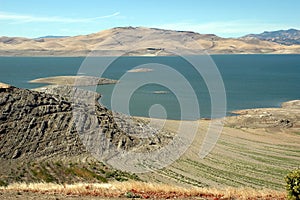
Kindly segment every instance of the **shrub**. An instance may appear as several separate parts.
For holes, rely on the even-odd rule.
[[[288,174],[285,179],[287,184],[286,188],[288,193],[288,199],[295,200],[300,200],[300,168],[295,170],[294,170],[288,173]]]
[[[126,198],[141,198],[141,196],[133,193],[134,192],[126,192],[125,195]]]
[[[0,187],[7,186],[8,184],[4,181],[0,179]]]

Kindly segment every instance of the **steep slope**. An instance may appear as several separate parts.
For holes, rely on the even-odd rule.
[[[119,27],[92,34],[61,38],[48,38],[38,39],[16,38],[0,37],[0,55],[15,55],[36,56],[41,55],[48,56],[52,55],[61,56],[85,56],[92,52],[96,55],[142,55],[146,56],[155,55],[170,55],[173,51],[185,54],[192,53],[202,54],[204,50],[209,53],[217,54],[240,53],[300,53],[300,45],[291,46],[281,45],[277,43],[260,40],[256,38],[250,37],[236,39],[230,38],[222,38],[212,34],[203,34],[187,31],[179,31],[140,27]]]
[[[250,34],[243,37],[244,38],[255,38],[261,40],[269,41],[274,42],[285,45],[299,45],[300,43],[300,30],[293,29],[289,29],[289,30],[268,31],[266,31],[260,34]]]
[[[127,129],[128,133],[121,130],[115,121],[111,111],[99,104],[97,100],[101,96],[88,91],[76,90],[83,96],[87,96],[94,103],[90,105],[85,105],[81,98],[71,101],[74,88],[65,86],[58,87],[54,86],[45,89],[41,92],[17,88],[4,84],[0,84],[0,162],[1,166],[0,173],[0,185],[4,185],[11,182],[20,181],[32,182],[39,181],[65,183],[67,182],[72,183],[80,181],[104,182],[110,179],[120,180],[137,179],[137,177],[130,174],[118,171],[111,168],[93,158],[87,150],[82,141],[91,140],[93,145],[93,137],[88,137],[91,135],[103,134],[107,139],[110,145],[122,150],[135,150],[140,151],[157,148],[162,144],[158,140],[154,146],[152,140],[159,136],[159,134],[153,138],[140,139],[135,135],[142,131],[137,131],[137,128],[141,129],[142,122],[138,122],[134,124],[127,125],[123,122]],[[82,115],[78,117],[73,112],[75,108],[82,109]],[[89,131],[88,135],[82,135],[81,129]]]
[[[85,151],[76,130],[74,118],[72,111],[72,103],[63,97],[12,87],[7,88],[1,88],[0,117],[1,122],[0,126],[1,142],[1,148],[0,152],[1,158],[9,159],[24,158],[41,158],[50,157],[56,155],[68,156],[73,155],[79,155]],[[96,108],[97,116],[96,120],[98,120],[102,127],[110,130],[109,137],[117,143],[116,137],[126,137],[126,134],[119,130],[117,126],[114,122],[110,111],[96,103]],[[128,139],[123,138],[132,145],[134,139],[128,137]],[[85,123],[97,123],[88,121]],[[124,148],[128,147],[126,142]],[[89,107],[84,108],[89,110]],[[91,121],[91,118],[86,119]]]
[[[86,150],[81,141],[74,125],[74,118],[72,114],[72,105],[66,98],[56,95],[52,95],[13,87],[6,84],[0,84],[0,162],[1,166],[0,173],[0,185],[5,185],[9,183],[18,181],[33,182],[46,181],[44,182],[72,183],[80,181],[93,182],[105,182],[110,179],[118,180],[137,179],[137,177],[132,175],[115,170],[94,159]],[[111,131],[111,139],[116,142],[116,137],[128,137],[120,131],[114,123],[111,115],[106,108],[96,105],[96,110],[99,115],[99,119],[103,127],[109,126]],[[121,148],[126,148],[126,144]]]

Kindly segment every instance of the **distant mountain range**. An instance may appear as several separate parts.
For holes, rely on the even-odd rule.
[[[292,29],[288,29],[290,30],[269,31],[266,31],[260,34],[250,34],[243,37],[244,38],[254,38],[262,40],[274,42],[285,45],[295,45],[295,44],[299,45],[300,43],[300,30]]]
[[[37,39],[33,39],[17,37],[0,37],[0,56],[85,56],[93,52],[94,55],[125,55],[146,56],[169,55],[176,53],[186,54],[195,53],[197,54],[206,52],[210,54],[300,54],[300,46],[298,37],[299,31],[293,29],[285,31],[265,32],[261,34],[253,35],[249,35],[239,38],[225,38],[219,37],[213,34],[201,34],[189,31],[180,31],[141,27],[117,27],[96,33],[71,37],[49,36]],[[279,35],[273,37],[271,35]]]
[[[65,38],[70,36],[59,36],[47,35],[49,36],[44,36],[36,38],[34,39],[40,39],[53,38]]]

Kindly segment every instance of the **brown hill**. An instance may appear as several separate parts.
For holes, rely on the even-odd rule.
[[[97,55],[117,55],[121,54],[130,55],[169,55],[174,51],[182,53],[203,53],[203,50],[212,54],[267,53],[277,54],[300,53],[300,45],[292,45],[288,46],[269,41],[265,41],[255,38],[241,38],[237,39],[229,38],[222,38],[212,34],[202,34],[186,31],[179,31],[140,27],[119,27],[92,34],[61,38],[54,38],[32,39],[12,37],[0,37],[0,55],[9,56],[15,56],[19,55],[28,56],[87,56],[91,51],[97,52]]]

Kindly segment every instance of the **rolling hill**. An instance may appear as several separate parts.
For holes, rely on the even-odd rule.
[[[16,37],[0,37],[0,55],[5,56],[86,56],[92,52],[95,55],[134,55],[145,56],[166,55],[175,54],[171,52],[175,52],[183,54],[202,54],[204,51],[210,54],[259,54],[263,53],[278,54],[296,54],[300,53],[300,45],[285,45],[274,42],[258,39],[254,37],[232,38],[222,38],[212,34],[200,34],[195,32],[185,31],[179,31],[140,27],[118,27],[87,35],[81,35],[72,37],[60,38],[52,38],[32,39]]]

